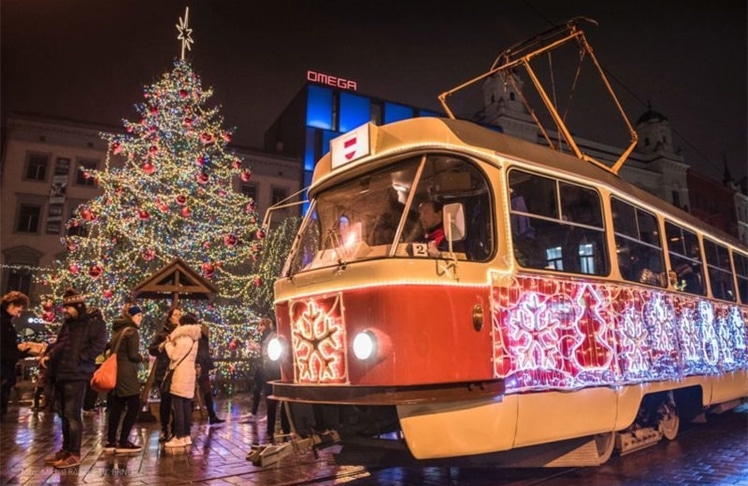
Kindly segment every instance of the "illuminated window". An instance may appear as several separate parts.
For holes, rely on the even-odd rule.
[[[546,259],[548,264],[546,268],[561,271],[563,271],[563,261],[562,257],[563,253],[561,247],[555,247],[546,249]]]
[[[609,267],[600,196],[594,189],[514,169],[509,172],[510,204],[510,219],[515,259],[519,265],[528,268],[545,269],[582,274],[607,275]]]
[[[371,109],[369,99],[359,96],[346,93],[340,93],[340,104],[338,130],[341,132],[346,132],[370,121],[371,117]]]
[[[407,119],[413,118],[414,114],[412,108],[405,106],[397,104],[391,103],[385,103],[384,108],[384,122],[385,124]]]
[[[667,285],[664,272],[664,258],[656,216],[617,198],[611,200],[618,266],[622,278],[629,281],[643,283],[663,287]]]
[[[333,93],[330,89],[317,86],[308,86],[308,97],[306,123],[307,126],[325,129],[333,129],[332,119],[333,107]]]
[[[747,256],[734,252],[733,256],[738,284],[738,293],[740,297],[740,301],[745,304],[748,303],[748,256]]]
[[[718,299],[732,301],[736,300],[733,278],[728,249],[724,246],[705,239],[704,242],[704,247],[709,279],[713,296]]]

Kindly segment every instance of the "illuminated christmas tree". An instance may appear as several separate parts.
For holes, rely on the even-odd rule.
[[[178,256],[218,288],[220,293],[212,304],[184,301],[180,305],[197,313],[202,321],[215,326],[213,341],[232,346],[232,351],[245,349],[244,342],[251,334],[251,323],[256,320],[252,306],[254,295],[263,286],[272,286],[272,281],[264,281],[258,272],[264,235],[253,200],[236,189],[252,175],[241,159],[227,149],[232,133],[222,127],[223,120],[217,108],[206,107],[213,90],[204,88],[188,61],[180,60],[160,80],[144,90],[145,102],[135,105],[141,119],[132,122],[124,120],[125,134],[101,134],[110,143],[104,170],[85,172],[84,177],[93,178],[104,194],[78,207],[74,218],[68,222],[64,244],[68,250],[66,258],[41,280],[51,288],[51,298],[43,302],[45,319],[54,320],[53,306],[68,286],[86,294],[91,305],[101,308],[109,320],[117,315],[133,287]],[[144,303],[151,306],[154,330],[171,301]]]

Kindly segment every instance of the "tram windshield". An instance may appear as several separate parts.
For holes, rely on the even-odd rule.
[[[451,155],[429,154],[407,158],[367,174],[346,181],[320,193],[314,198],[300,230],[299,237],[290,255],[285,275],[327,266],[341,266],[356,261],[392,257],[458,258],[464,260],[485,260],[493,251],[493,222],[488,185],[483,174],[470,161]],[[440,227],[442,232],[436,251],[427,251],[430,234],[437,233]],[[438,203],[429,215],[423,206],[429,201]],[[472,235],[466,235],[466,228],[477,227]]]

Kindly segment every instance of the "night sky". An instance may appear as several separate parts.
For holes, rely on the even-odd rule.
[[[734,179],[747,175],[748,106],[748,15],[745,1],[627,1],[623,2],[536,0],[521,2],[453,0],[308,1],[210,0],[3,0],[0,10],[0,107],[3,117],[10,111],[39,113],[119,126],[122,119],[137,119],[134,104],[142,101],[142,88],[158,79],[181,53],[175,25],[188,5],[195,44],[188,56],[205,86],[212,86],[228,127],[236,127],[235,143],[260,148],[265,131],[305,83],[307,69],[356,81],[359,93],[440,111],[437,95],[485,72],[502,50],[578,15],[597,20],[598,26],[583,24],[587,37],[630,119],[634,122],[650,105],[670,119],[677,147],[681,147],[688,163],[711,178],[722,180],[725,158]],[[587,105],[587,122],[575,131],[580,136],[607,141],[604,131],[610,124]],[[481,109],[480,99],[456,99],[455,114],[467,116]]]

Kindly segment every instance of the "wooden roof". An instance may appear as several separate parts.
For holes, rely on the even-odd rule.
[[[180,258],[175,258],[174,260],[157,271],[151,276],[141,282],[132,289],[133,296],[139,298],[161,299],[171,297],[178,298],[211,300],[218,291],[216,287],[191,268]]]

